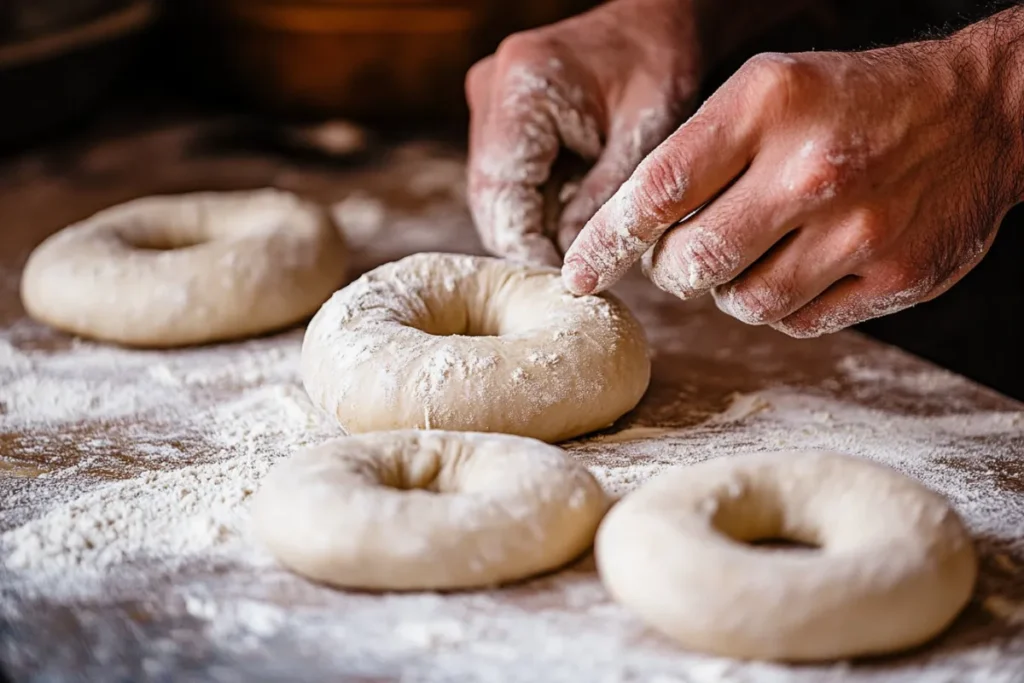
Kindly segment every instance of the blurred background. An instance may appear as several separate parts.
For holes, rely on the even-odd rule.
[[[23,148],[40,140],[40,136],[83,123],[89,115],[126,99],[160,99],[166,104],[238,111],[289,121],[344,117],[379,127],[443,125],[457,131],[467,117],[462,87],[463,75],[474,61],[492,52],[508,34],[557,21],[600,4],[595,0],[181,0],[1,0],[0,15],[0,145]],[[860,26],[872,26],[871,41],[896,37],[904,24],[897,17],[928,17],[928,11],[904,0],[890,3],[858,3],[856,12],[843,12],[841,3],[824,2],[758,40],[762,44],[744,46],[707,83],[712,88],[748,55],[761,49],[799,49],[862,42]],[[884,21],[874,20],[882,9]]]
[[[0,194],[4,189],[4,163],[46,158],[46,163],[22,163],[22,168],[43,168],[46,174],[68,173],[60,165],[62,145],[84,144],[153,121],[224,116],[278,144],[278,153],[309,154],[352,165],[369,137],[380,141],[392,136],[442,138],[464,150],[468,117],[461,84],[470,64],[490,53],[508,34],[556,21],[599,4],[589,0],[0,0]],[[1024,249],[1024,229],[1003,228],[989,257],[958,286],[935,301],[862,326],[862,330],[1018,398],[1024,398],[1024,269],[1018,264]],[[737,50],[704,84],[705,96],[748,56],[758,51],[851,48],[885,44],[971,20],[991,11],[991,3],[962,0],[823,1]],[[1007,223],[1024,223],[1024,213],[1017,206]]]
[[[235,0],[3,0],[0,11],[0,145],[21,148],[40,141],[42,136],[79,124],[102,109],[127,98],[157,99],[183,106],[233,110],[290,121],[344,117],[385,127],[457,125],[467,117],[462,90],[463,74],[475,60],[491,52],[505,35],[577,13],[596,3],[579,0]]]

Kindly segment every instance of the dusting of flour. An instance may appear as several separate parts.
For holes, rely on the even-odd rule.
[[[279,568],[249,535],[247,504],[269,466],[298,447],[338,435],[332,421],[314,408],[301,388],[298,373],[301,333],[293,332],[234,345],[163,353],[124,350],[78,341],[59,353],[20,345],[26,322],[0,336],[1,435],[23,439],[70,430],[82,438],[34,450],[18,446],[18,465],[39,468],[40,475],[0,478],[3,599],[0,616],[15,623],[41,601],[63,600],[77,605],[95,629],[120,634],[92,645],[97,662],[144,651],[149,675],[173,672],[186,644],[170,635],[151,638],[125,631],[122,611],[89,607],[98,602],[126,603],[171,634],[185,627],[202,638],[186,641],[191,656],[207,662],[227,660],[234,676],[304,680],[270,653],[304,651],[312,670],[339,672],[339,680],[756,681],[876,680],[871,669],[844,664],[793,669],[773,664],[743,664],[681,652],[652,634],[608,598],[587,557],[560,573],[496,591],[459,594],[368,595],[335,591],[310,584]],[[622,495],[665,468],[743,451],[810,447],[835,449],[887,463],[949,496],[979,541],[985,569],[973,610],[991,620],[1020,623],[1024,612],[1022,577],[1024,506],[1000,478],[1024,445],[1022,413],[1013,411],[920,417],[874,410],[836,396],[782,387],[735,395],[726,408],[689,427],[644,426],[642,408],[631,427],[566,444],[614,495]],[[928,651],[879,681],[1017,681],[1006,671],[1008,644],[995,641],[970,647]],[[878,381],[852,358],[838,368],[851,383]],[[15,638],[0,650],[10,660],[28,651]],[[970,628],[950,635],[950,644],[973,638]],[[43,637],[26,626],[19,637]],[[935,392],[949,387],[931,376]]]
[[[29,461],[17,464],[38,476],[0,478],[0,494],[4,503],[0,526],[6,568],[24,577],[10,584],[23,594],[64,595],[90,590],[122,566],[150,562],[176,567],[201,555],[212,557],[250,552],[241,510],[271,463],[304,445],[338,433],[337,428],[308,402],[296,373],[301,336],[293,332],[269,339],[167,354],[127,350],[75,340],[63,353],[18,348],[8,335],[0,339],[0,402],[0,437],[15,440]],[[158,446],[145,438],[131,438],[138,431],[148,431],[171,442]],[[46,436],[69,430],[75,437],[67,440]]]
[[[33,680],[114,680],[500,682],[829,683],[1022,683],[1024,675],[1024,515],[1020,460],[1024,458],[1024,412],[1007,400],[985,400],[961,378],[854,340],[852,334],[807,347],[709,314],[713,306],[665,304],[642,280],[629,302],[643,322],[654,352],[653,385],[639,408],[613,429],[565,445],[614,495],[623,495],[666,468],[753,450],[827,447],[888,463],[949,497],[976,538],[983,567],[977,593],[965,614],[935,646],[880,662],[793,667],[735,662],[684,652],[654,635],[610,599],[587,556],[561,572],[497,590],[443,595],[428,593],[378,595],[335,591],[302,580],[279,567],[249,535],[248,502],[269,467],[296,449],[340,434],[335,422],[314,408],[299,382],[300,330],[235,344],[162,352],[134,351],[67,339],[23,320],[0,329],[0,662]],[[198,156],[183,127],[120,142],[113,153],[84,152],[79,176],[103,176],[117,187],[102,202],[150,192],[155,182],[135,183],[143,162],[170,186],[203,184],[223,170],[236,182],[289,186],[328,203],[367,268],[415,251],[478,251],[464,204],[464,167],[458,155],[406,144],[373,174],[313,173],[250,155],[229,164],[223,155]],[[68,209],[48,215],[55,226],[98,189],[45,179],[42,164],[21,185],[25,217],[57,205]],[[0,288],[6,297],[17,292],[18,271],[0,269]],[[510,205],[498,203],[488,209],[502,225],[520,220]],[[423,379],[425,387],[455,369],[442,359]],[[521,373],[542,372],[558,359],[539,354]]]

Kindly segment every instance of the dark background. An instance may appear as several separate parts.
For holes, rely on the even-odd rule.
[[[596,3],[583,0],[505,2],[412,0],[348,2],[325,0],[187,0],[157,4],[158,18],[142,32],[116,33],[80,48],[31,59],[11,49],[59,36],[133,5],[132,0],[0,0],[0,160],[69,144],[127,120],[178,113],[243,113],[258,121],[303,121],[342,117],[361,122],[382,137],[422,132],[464,142],[467,116],[461,90],[462,77],[469,64],[492,51],[504,35],[565,17]],[[937,300],[861,326],[865,333],[895,344],[1017,398],[1024,399],[1024,334],[1020,320],[1024,307],[1024,208],[1010,212],[988,257],[958,285]],[[820,3],[741,49],[706,81],[708,93],[749,55],[762,50],[847,49],[888,44],[920,36],[942,34],[995,11],[999,5],[956,0]]]

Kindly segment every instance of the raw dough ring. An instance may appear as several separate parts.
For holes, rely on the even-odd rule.
[[[311,399],[337,418],[348,433],[416,428],[508,433],[555,442],[608,426],[638,403],[649,383],[650,365],[643,330],[624,305],[611,295],[574,297],[564,290],[557,270],[518,265],[500,259],[426,252],[376,268],[335,294],[316,314],[307,329],[302,350],[302,377]]]
[[[502,435],[429,431],[404,431],[339,438],[300,452],[274,467],[255,496],[252,508],[257,534],[283,564],[308,578],[343,587],[386,590],[453,589],[496,585],[554,569],[572,560],[589,547],[608,503],[604,492],[585,467],[574,462],[562,450],[531,439]]]
[[[688,648],[731,657],[786,660],[820,660],[890,652],[919,645],[944,630],[967,603],[977,576],[977,563],[970,537],[944,498],[913,480],[873,462],[818,450],[727,457],[673,470],[646,484],[611,510],[597,534],[596,557],[601,577],[613,596],[651,625]],[[820,550],[770,551],[742,542],[777,537],[820,546]]]
[[[252,191],[145,197],[106,209],[47,238],[31,255],[22,277],[21,294],[26,311],[34,318],[71,333],[133,346],[168,347],[224,340],[258,334],[287,326],[309,316],[344,279],[345,251],[341,236],[322,209],[292,194],[272,189]]]

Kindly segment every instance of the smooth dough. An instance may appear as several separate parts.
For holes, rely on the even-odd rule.
[[[302,378],[311,399],[336,417],[348,433],[416,428],[508,433],[557,442],[608,426],[638,403],[648,385],[651,369],[643,330],[623,304],[611,295],[575,297],[563,290],[558,270],[520,265],[493,258],[434,253],[413,255],[369,272],[334,295],[311,320],[302,347]]]
[[[251,504],[256,533],[285,566],[310,578],[341,587],[386,590],[430,590],[469,588],[505,583],[559,567],[583,553],[590,545],[609,500],[589,472],[557,447],[521,437],[459,432],[403,431],[334,439],[288,458],[270,472]]]
[[[70,333],[132,346],[169,347],[238,338],[278,329],[308,317],[343,281],[346,256],[342,238],[322,208],[284,191],[268,190],[159,196],[137,199],[100,212],[51,236],[34,250],[23,273],[21,288],[22,301],[30,316]]]
[[[878,463],[827,452],[801,451],[726,457],[671,471],[644,485],[613,508],[599,529],[595,550],[600,575],[613,596],[655,628],[691,649],[730,657],[785,660],[823,660],[891,652],[922,644],[946,628],[970,599],[977,573],[977,562],[970,537],[945,499],[916,482]],[[817,550],[774,551],[750,545],[749,540],[781,538],[819,546]]]

